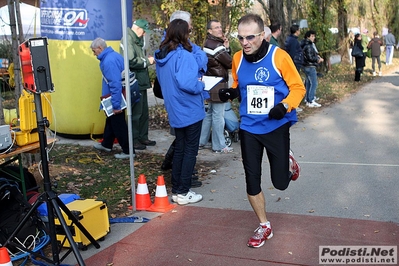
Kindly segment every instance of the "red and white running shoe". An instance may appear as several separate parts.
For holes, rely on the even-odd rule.
[[[254,236],[251,237],[248,241],[247,246],[249,247],[258,248],[264,245],[265,241],[273,237],[273,234],[271,226],[269,227],[260,225],[254,232],[255,232]]]
[[[294,157],[294,155],[292,151],[290,149],[289,154],[289,162],[290,172],[292,173],[291,180],[293,181],[297,180],[300,175],[301,166],[300,168],[300,166]]]

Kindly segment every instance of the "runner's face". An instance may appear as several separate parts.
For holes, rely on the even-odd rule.
[[[251,22],[247,24],[240,24],[238,27],[238,35],[239,41],[242,47],[245,54],[250,55],[256,53],[259,48],[261,45],[264,38],[264,34],[263,29],[259,29],[257,24],[255,22]]]

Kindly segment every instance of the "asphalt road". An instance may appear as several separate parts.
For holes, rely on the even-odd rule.
[[[273,188],[270,179],[267,158],[264,157],[262,186],[267,203],[267,211],[274,213],[358,219],[372,221],[382,221],[399,223],[399,175],[399,72],[393,72],[377,78],[357,93],[349,96],[339,103],[320,108],[315,114],[294,125],[291,129],[291,147],[302,168],[301,175],[297,181],[291,183],[287,191],[279,191]],[[193,189],[205,198],[194,206],[238,210],[252,210],[246,197],[244,176],[240,152],[239,143],[233,143],[234,152],[227,154],[215,154],[208,150],[199,150],[198,160],[213,160],[217,162],[214,170],[204,182],[203,187]],[[139,228],[144,224],[114,224],[109,235],[101,245],[101,250],[91,247],[82,253],[82,257],[87,258],[125,237]],[[155,130],[150,132],[150,138],[157,141],[157,146],[146,149],[151,152],[164,153],[173,139],[167,131]],[[133,216],[156,217],[160,213],[136,212]],[[149,90],[149,102],[154,105],[155,99]],[[69,256],[73,261],[73,256]]]

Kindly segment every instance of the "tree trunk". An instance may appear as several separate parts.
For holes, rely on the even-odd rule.
[[[283,1],[279,0],[269,0],[269,14],[270,24],[279,23],[284,27],[285,22],[284,13],[284,5]],[[278,41],[280,45],[280,47],[282,47],[281,44],[285,43],[284,42],[283,37],[281,34],[280,37],[279,36]]]
[[[7,0],[9,12],[10,22],[11,35],[12,43],[12,49],[13,53],[12,56],[14,65],[14,69],[15,89],[15,98],[17,115],[19,118],[19,100],[22,89],[21,78],[21,70],[18,50],[19,46],[16,29],[15,6],[16,4],[19,5],[19,0]],[[20,32],[21,36],[24,33]]]

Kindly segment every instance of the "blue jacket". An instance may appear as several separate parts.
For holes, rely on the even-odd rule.
[[[118,53],[113,50],[112,47],[106,47],[97,57],[100,61],[100,68],[103,76],[102,83],[102,97],[111,95],[111,99],[112,105],[114,110],[120,110],[122,98],[121,99],[122,91],[121,73],[124,69],[124,60],[122,56]]]
[[[165,55],[159,49],[155,53],[156,69],[157,77],[159,81],[164,99],[164,103],[167,111],[170,125],[174,128],[182,128],[193,124],[204,119],[205,116],[204,101],[202,94],[205,84],[198,79],[199,72],[198,69],[198,64],[194,55],[179,45],[176,50],[171,51]]]

